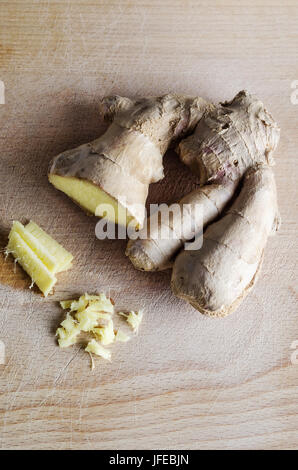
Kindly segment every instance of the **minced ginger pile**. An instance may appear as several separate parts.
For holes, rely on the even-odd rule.
[[[130,337],[120,330],[115,330],[112,317],[115,311],[113,303],[104,293],[97,295],[90,295],[86,293],[77,300],[66,300],[59,302],[62,308],[68,310],[65,320],[63,320],[60,326],[57,330],[56,334],[60,348],[66,348],[76,343],[80,332],[90,333],[92,336],[84,350],[90,354],[92,362],[92,370],[94,366],[92,354],[99,356],[107,360],[111,360],[111,352],[104,347],[118,341],[123,342],[129,341]],[[143,316],[142,311],[137,312],[131,311],[127,313],[123,312],[116,312],[120,315],[125,317],[128,323],[134,332],[137,332]]]

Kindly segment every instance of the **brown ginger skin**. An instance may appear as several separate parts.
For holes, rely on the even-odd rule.
[[[193,191],[185,196],[176,204],[176,211],[173,209],[172,217],[168,217],[168,223],[164,227],[161,216],[159,220],[154,215],[148,218],[145,227],[139,232],[137,240],[129,240],[126,251],[126,254],[136,269],[147,271],[159,271],[171,268],[175,257],[186,241],[191,240],[198,233],[202,231],[204,227],[217,218],[232,198],[237,185],[235,182],[227,181],[223,184],[214,184],[206,185]],[[162,211],[160,213],[162,217]]]
[[[240,91],[232,100],[213,107],[210,111],[205,113],[203,118],[199,122],[193,134],[180,142],[177,149],[181,159],[193,172],[199,176],[199,183],[204,184],[211,182],[220,182],[225,178],[233,180],[240,180],[247,169],[257,164],[273,164],[272,154],[278,144],[280,131],[276,123],[261,101],[246,91]]]
[[[232,198],[237,185],[247,169],[257,164],[269,164],[273,163],[272,153],[278,143],[279,135],[279,130],[275,122],[261,101],[245,91],[241,91],[230,101],[216,106],[210,105],[198,123],[194,133],[180,142],[177,149],[181,159],[194,173],[198,174],[200,183],[205,185],[186,196],[179,202],[180,206],[189,202],[192,206],[200,205],[203,212],[203,226],[205,227],[219,215]],[[182,247],[184,243],[194,237],[193,229],[185,233],[183,237],[164,239],[157,233],[161,226],[153,228],[146,238],[142,237],[142,230],[138,239],[129,241],[126,252],[134,266],[138,269],[149,271],[162,270],[172,266],[173,258]],[[173,220],[172,228],[175,233],[175,225],[182,222]],[[191,225],[186,216],[183,221],[187,224]],[[203,227],[196,227],[198,232]]]
[[[279,136],[279,128],[261,101],[245,91],[241,91],[229,102],[210,107],[198,123],[194,133],[179,143],[178,152],[182,161],[199,177],[199,181],[203,186],[186,197],[195,204],[199,202],[202,206],[204,212],[203,223],[205,230],[202,249],[198,250],[182,250],[174,260],[174,256],[188,239],[187,235],[183,238],[173,241],[156,237],[157,229],[146,239],[130,240],[126,252],[136,268],[147,270],[157,270],[169,268],[174,261],[171,286],[175,295],[187,301],[202,313],[212,316],[224,316],[234,310],[254,284],[262,262],[264,249],[269,235],[278,228],[278,214],[274,176],[270,166],[274,163],[272,154],[278,144]],[[218,208],[216,217],[205,204],[204,196],[211,197],[213,204]],[[240,194],[237,198],[235,188],[239,186],[243,185]],[[236,199],[231,209],[226,209],[232,198]],[[223,192],[224,188],[229,188],[229,192]],[[193,233],[189,231],[189,238],[193,237]]]
[[[194,134],[180,143],[178,150],[182,161],[198,174],[201,183],[218,182],[228,179],[232,181],[239,181],[245,172],[242,190],[231,209],[225,212],[220,220],[208,226],[204,236],[202,249],[196,251],[182,251],[176,259],[173,268],[171,286],[175,295],[186,300],[200,312],[212,316],[224,316],[233,312],[255,283],[261,265],[268,236],[278,228],[279,222],[274,175],[270,167],[274,162],[272,155],[279,141],[279,128],[261,101],[245,91],[240,91],[232,101],[221,104],[203,117],[198,124]]]
[[[200,250],[190,251],[183,251],[177,256],[173,268],[171,285],[174,295],[187,301],[200,312],[212,316],[225,316],[234,311],[239,304],[253,286],[255,282],[262,263],[264,250],[269,236],[279,228],[279,216],[277,204],[275,180],[272,170],[268,165],[249,169],[245,175],[241,191],[235,202],[219,221],[209,225],[204,235],[203,245]]]

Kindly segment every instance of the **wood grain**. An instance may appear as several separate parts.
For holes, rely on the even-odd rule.
[[[6,105],[0,105],[1,126],[0,131],[0,245],[3,250],[13,220],[35,220],[76,256],[72,271],[61,274],[54,295],[44,300],[37,290],[30,290],[28,277],[11,260],[0,257],[0,339],[6,346],[6,363],[0,367],[0,449],[97,449],[198,448],[273,449],[298,448],[298,417],[297,412],[298,366],[291,363],[292,343],[298,339],[297,301],[297,106],[291,104],[291,82],[298,79],[297,51],[298,47],[298,7],[296,1],[198,1],[184,0],[96,1],[80,0],[53,2],[21,0],[0,2],[0,78],[6,86]],[[278,235],[269,241],[261,277],[255,289],[230,318],[215,320],[205,318],[183,302],[173,297],[169,287],[170,272],[152,274],[136,272],[124,256],[125,241],[99,241],[94,237],[95,219],[88,217],[69,200],[48,184],[46,174],[49,160],[59,152],[95,138],[105,130],[97,105],[99,98],[110,93],[139,96],[175,91],[179,93],[199,94],[213,101],[229,99],[243,87],[255,92],[268,106],[281,127],[282,137],[276,156],[276,174],[283,225]],[[108,364],[98,360],[96,370],[91,373],[88,356],[77,346],[63,352],[57,348],[54,333],[63,315],[56,301],[86,292],[97,292],[110,291],[119,308],[144,306],[146,316],[139,335],[127,344],[113,346],[113,362]],[[165,158],[166,179],[150,188],[149,202],[165,202],[175,200],[194,186],[195,181],[171,151]]]

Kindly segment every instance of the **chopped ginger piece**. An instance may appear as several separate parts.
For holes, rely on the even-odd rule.
[[[70,333],[64,332],[66,331],[62,328],[58,328],[57,331],[56,335],[58,336],[58,341],[60,348],[66,348],[76,343],[77,341],[77,337],[80,332],[79,328],[78,327],[75,329]]]
[[[75,316],[79,323],[81,330],[86,332],[90,331],[95,327],[97,326],[98,322],[98,314],[95,312],[91,312],[86,310],[82,310],[84,311],[77,312]]]
[[[12,254],[16,260],[30,276],[32,280],[32,285],[35,283],[46,297],[52,290],[57,281],[55,274],[65,269],[70,266],[73,256],[35,224],[32,222],[25,227],[19,222],[15,221],[9,235],[9,241],[6,252]]]
[[[120,330],[119,329],[116,333],[115,337],[115,341],[120,342],[126,342],[130,340],[130,337]]]
[[[61,328],[58,328],[56,334],[58,337],[58,341],[59,345],[61,348],[65,348],[70,346],[76,343],[76,341],[77,337],[80,332],[80,328],[79,325],[73,318],[70,314],[67,314],[67,316],[65,320],[61,323]]]
[[[70,309],[71,305],[74,301],[75,300],[63,300],[65,301],[60,301],[60,306],[64,309]]]
[[[112,317],[111,314],[102,312],[97,312],[98,319],[109,321],[110,321]]]
[[[75,299],[71,304],[70,309],[73,313],[75,311],[79,312],[84,311],[88,304],[88,302],[89,301],[85,300],[84,296],[82,296],[76,301]]]
[[[113,326],[113,322],[111,319],[106,326],[98,328],[94,328],[93,330],[94,334],[100,338],[101,342],[103,345],[107,345],[113,343],[115,339],[115,335]]]
[[[114,314],[114,307],[110,299],[105,296],[102,292],[100,295],[90,295],[86,293],[80,297],[79,300],[66,300],[60,302],[61,307],[65,309],[69,309],[72,311],[82,312],[88,309],[88,311],[94,311],[103,313],[107,313]]]
[[[89,301],[104,301],[109,300],[104,293],[100,293],[99,295],[91,295],[87,293],[85,293],[84,296],[85,299]]]
[[[74,327],[78,325],[78,322],[75,321],[72,316],[68,313],[66,318],[63,322],[62,320],[61,326],[67,331],[72,331]]]
[[[100,300],[97,300],[89,301],[89,309],[92,310],[99,312],[102,312],[112,314],[114,313],[114,307],[110,300],[105,297]]]
[[[102,346],[94,339],[92,339],[87,345],[87,346],[85,349],[86,352],[92,353],[98,356],[100,356],[107,360],[111,361],[111,355],[110,351],[109,351]]]
[[[130,313],[118,312],[118,314],[123,316],[126,317],[127,322],[131,327],[133,331],[137,333],[143,317],[143,312],[141,311],[137,312],[132,311],[128,312]]]
[[[60,301],[61,308],[70,309],[71,312],[75,312],[75,318],[68,312],[66,319],[61,323],[61,327],[57,331],[59,345],[62,347],[68,347],[76,342],[76,337],[80,331],[91,332],[99,336],[104,344],[109,344],[114,341],[114,335],[113,324],[111,317],[114,311],[114,307],[111,301],[102,293],[98,295],[90,295],[86,293],[77,300],[68,300]],[[99,320],[107,320],[107,325],[97,329]],[[97,332],[93,330],[98,330]]]
[[[115,332],[112,317],[114,310],[113,302],[103,294],[95,295],[90,295],[85,293],[77,300],[65,300],[60,302],[61,307],[65,309],[70,309],[57,331],[58,341],[60,347],[65,348],[76,343],[77,337],[81,331],[93,334],[96,339],[91,339],[84,350],[89,353],[91,358],[91,369],[94,369],[94,363],[92,353],[111,361],[111,354],[109,350],[105,349],[102,345],[108,345],[116,342],[127,342],[131,338],[123,332],[119,330]],[[121,315],[125,316],[127,321],[134,331],[137,331],[142,319],[143,313],[131,311],[127,313],[117,312]],[[105,322],[100,322],[100,320],[105,320]]]

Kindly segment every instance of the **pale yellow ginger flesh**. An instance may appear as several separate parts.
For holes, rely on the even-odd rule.
[[[30,233],[35,239],[39,241],[41,245],[45,246],[49,255],[53,257],[56,261],[57,267],[57,272],[61,272],[66,270],[70,268],[73,260],[73,255],[70,253],[62,246],[36,224],[31,220],[26,226],[26,231]]]
[[[111,361],[111,352],[105,348],[94,339],[93,339],[89,342],[88,342],[87,346],[85,349],[86,352],[92,353],[98,356],[100,356],[107,360]]]
[[[91,334],[91,338],[85,350],[91,355],[92,365],[93,370],[94,364],[92,354],[103,357],[104,359],[111,360],[111,352],[102,347],[117,342],[126,342],[131,338],[120,330],[115,331],[112,318],[114,311],[114,307],[113,302],[102,293],[98,295],[90,295],[86,293],[77,300],[64,300],[60,302],[61,308],[69,310],[65,319],[57,330],[58,344],[62,349],[77,343],[78,335],[82,332]],[[136,332],[143,313],[133,312],[127,314],[121,314],[127,316],[127,320]]]
[[[72,302],[74,302],[74,300],[66,300],[64,301],[60,301],[60,305],[63,309],[67,310],[65,309],[70,309]]]
[[[93,331],[97,338],[98,337],[103,345],[108,345],[114,342],[115,340],[115,335],[113,325],[113,321],[109,320],[108,324],[106,326],[98,328],[94,328]]]
[[[61,327],[57,330],[58,341],[60,348],[65,348],[70,346],[76,343],[77,339],[77,335],[78,336],[80,332],[80,328],[78,323],[68,312],[66,319],[61,323]]]
[[[120,225],[126,226],[133,218],[123,206],[99,187],[92,183],[85,180],[72,177],[65,177],[53,174],[49,175],[49,181],[59,190],[63,192],[84,209],[84,210],[93,215],[100,215],[99,210],[102,205],[108,205],[110,209],[104,212],[105,219]]]
[[[105,296],[102,292],[100,295],[94,295],[84,294],[77,300],[66,300],[60,302],[61,307],[75,313],[73,318],[70,313],[67,314],[67,318],[61,325],[63,329],[65,321],[73,319],[73,326],[77,326],[80,332],[92,332],[97,327],[100,320],[106,320],[111,321],[111,317],[114,312],[114,307],[110,299]],[[72,335],[72,329],[65,329],[64,327],[63,336],[64,339],[69,330]],[[60,339],[61,328],[57,330],[58,339]]]
[[[9,241],[6,250],[6,254],[12,254],[16,260],[32,279],[32,285],[35,283],[46,297],[52,290],[57,281],[56,274],[69,268],[74,257],[68,252],[58,243],[32,221],[25,227],[19,222],[15,221],[9,235]]]
[[[137,333],[140,325],[142,321],[143,316],[143,312],[141,311],[137,312],[133,311],[131,311],[127,313],[123,312],[118,312],[118,314],[125,317],[128,324],[129,324],[133,331]]]
[[[96,312],[89,312],[85,310],[76,313],[75,316],[79,323],[81,331],[83,331],[87,332],[92,331],[94,327],[95,328],[98,323],[99,318],[98,317]]]
[[[20,222],[16,221],[13,224],[12,231],[18,233],[19,235],[33,252],[34,252],[45,266],[50,272],[54,273],[58,272],[57,265],[57,261],[40,242],[40,241],[33,236]]]
[[[41,291],[46,297],[52,290],[57,281],[56,277],[51,273],[37,256],[28,246],[25,242],[20,236],[17,232],[11,232],[9,238],[9,242],[7,246],[7,253],[11,253],[15,259],[22,267],[32,279],[32,285],[35,283]]]
[[[130,339],[130,337],[123,332],[124,331],[118,330],[115,335],[115,341],[118,342],[128,342]]]

